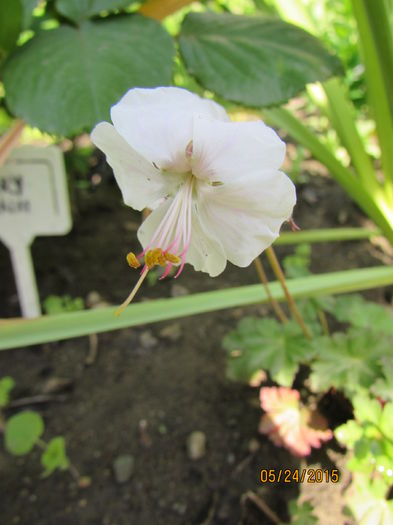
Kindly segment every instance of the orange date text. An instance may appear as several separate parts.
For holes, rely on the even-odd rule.
[[[261,469],[260,474],[260,479],[261,483],[330,483],[328,482],[335,483],[339,482],[339,473],[338,469],[318,469],[306,468],[304,469]]]

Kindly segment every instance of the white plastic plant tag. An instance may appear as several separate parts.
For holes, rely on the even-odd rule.
[[[30,251],[30,246],[35,237],[39,235],[57,235],[66,234],[72,226],[62,150],[54,146],[42,148],[30,146],[23,146],[12,151],[5,164],[0,171],[0,239],[10,250],[13,267],[19,299],[23,316],[28,318],[40,316],[40,309],[36,283]]]

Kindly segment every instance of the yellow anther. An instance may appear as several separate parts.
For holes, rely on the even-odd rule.
[[[145,257],[145,263],[148,269],[150,269],[154,267],[156,263],[155,260],[155,255],[153,250],[150,250],[146,252]]]
[[[166,260],[167,261],[173,264],[177,264],[180,263],[181,259],[177,256],[168,252],[164,252],[164,254],[163,254]]]
[[[139,268],[141,265],[137,258],[133,252],[129,252],[126,258],[129,265],[131,267],[135,269]]]

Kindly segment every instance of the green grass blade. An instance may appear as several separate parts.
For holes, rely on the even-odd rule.
[[[362,140],[355,125],[356,116],[354,108],[349,99],[341,80],[334,78],[322,84],[327,97],[327,105],[326,110],[330,121],[337,133],[342,143],[349,153],[351,160],[356,172],[361,180],[363,185],[367,190],[372,191],[379,186],[374,168],[370,158],[367,154]]]
[[[390,206],[386,203],[382,190],[368,191],[359,184],[359,180],[351,173],[351,171],[341,164],[324,144],[294,116],[288,111],[282,108],[273,108],[263,111],[269,121],[275,126],[285,130],[298,142],[310,150],[314,157],[326,166],[330,172],[353,199],[376,224],[377,226],[381,228],[392,245],[393,243],[393,211]]]
[[[108,331],[162,321],[229,308],[249,305],[268,301],[264,288],[260,284],[209,292],[199,293],[184,297],[157,300],[132,304],[117,319],[114,315],[115,307],[41,317],[33,320],[3,320],[0,325],[0,350],[9,349]],[[393,284],[393,265],[323,274],[288,281],[288,287],[294,298],[306,297],[349,292]],[[272,295],[279,301],[284,301],[284,296],[279,283],[273,282],[270,286]]]
[[[379,141],[381,149],[383,170],[386,177],[393,183],[393,73],[393,44],[392,29],[386,2],[379,0],[352,0],[353,11],[357,22],[366,72],[366,78],[368,89],[368,97],[374,113]]]

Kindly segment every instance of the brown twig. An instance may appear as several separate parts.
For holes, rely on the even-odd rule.
[[[266,249],[266,254],[269,260],[269,262],[276,276],[280,283],[283,290],[288,303],[289,308],[297,321],[303,332],[306,337],[311,340],[312,336],[310,331],[306,325],[298,309],[297,308],[292,296],[290,293],[286,284],[285,276],[282,270],[272,246]]]
[[[18,408],[30,405],[50,403],[53,402],[64,402],[67,400],[67,396],[61,395],[52,395],[43,394],[34,396],[22,398],[12,401],[8,403],[6,408]]]
[[[98,335],[94,333],[93,334],[89,334],[89,351],[87,356],[85,359],[85,363],[87,366],[91,366],[95,361],[97,357],[98,351]]]
[[[284,312],[279,304],[272,295],[270,289],[268,285],[268,280],[262,264],[260,259],[261,258],[257,257],[253,260],[259,277],[264,287],[272,307],[276,315],[280,321],[284,324],[288,322],[288,319]]]
[[[251,491],[246,492],[248,493],[243,494],[242,499],[243,505],[248,499],[271,520],[274,524],[278,525],[282,522],[277,515],[262,499],[258,497],[258,495]]]
[[[9,131],[1,138],[0,143],[0,168],[4,164],[8,156],[12,150],[18,142],[25,125],[22,120],[17,120]]]

